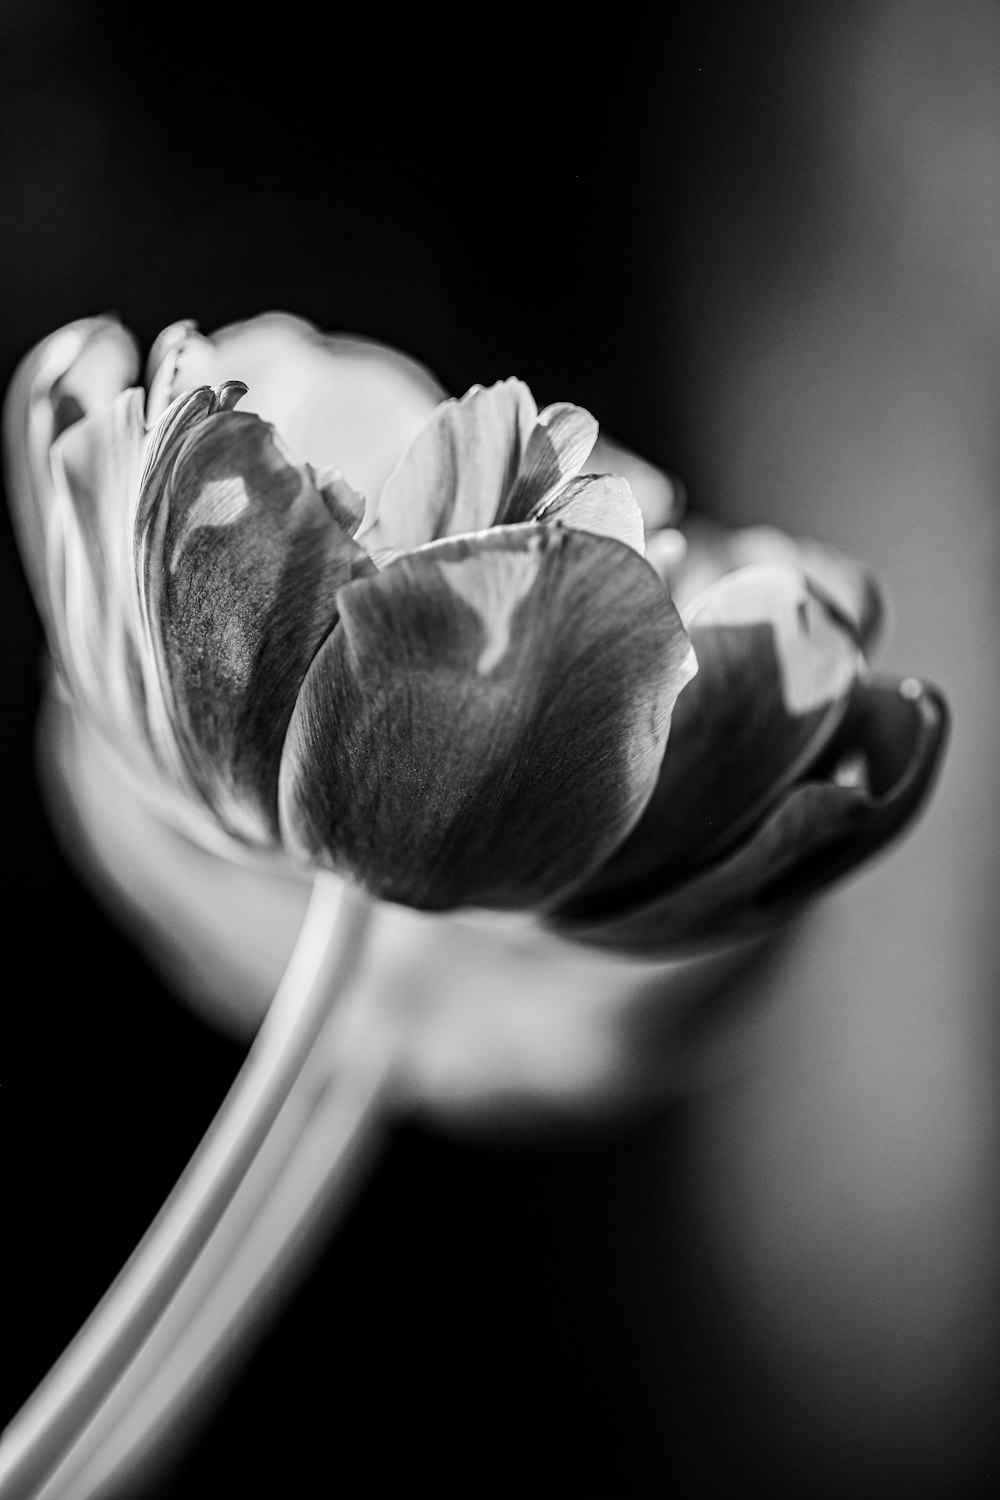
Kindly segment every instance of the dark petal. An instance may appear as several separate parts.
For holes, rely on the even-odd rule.
[[[147,514],[159,497],[183,441],[208,417],[216,413],[218,406],[215,391],[206,385],[185,391],[173,400],[160,418],[150,429],[141,487],[143,492],[138,501],[138,509]]]
[[[289,728],[281,776],[282,832],[292,854],[341,870],[381,897],[429,910],[470,905],[524,909],[572,889],[605,859],[638,818],[657,774],[674,698],[694,668],[688,641],[667,593],[645,561],[615,541],[560,527],[522,525],[442,542],[402,557],[377,576],[345,587],[339,597],[341,621],[310,668]]]
[[[667,750],[654,794],[633,834],[577,900],[600,911],[674,884],[708,865],[733,844],[812,760],[836,729],[862,661],[853,637],[800,573],[783,567],[744,568],[715,584],[686,623],[700,669],[676,703]]]
[[[477,532],[492,525],[516,478],[538,412],[530,392],[521,381],[511,378],[487,388],[475,386],[461,400],[449,399],[435,409],[388,478],[379,497],[375,524],[364,538],[370,548],[392,546],[408,550],[444,537]]]
[[[152,458],[145,506],[151,516],[143,573],[148,612],[169,690],[175,729],[204,796],[228,833],[252,843],[270,843],[277,837],[277,778],[283,740],[298,690],[312,658],[336,620],[336,592],[346,581],[375,570],[368,556],[336,524],[307,467],[294,465],[281,449],[270,426],[251,414],[218,410],[199,421],[174,451],[165,440],[159,460]],[[178,404],[198,399],[196,391]]]
[[[789,919],[805,902],[873,856],[904,831],[923,806],[935,779],[947,738],[948,718],[946,703],[935,689],[912,678],[901,681],[877,679],[857,684],[837,734],[808,776],[791,788],[738,848],[700,875],[628,907],[586,919],[570,904],[551,925],[565,936],[650,956],[682,953],[706,945],[765,934]]]

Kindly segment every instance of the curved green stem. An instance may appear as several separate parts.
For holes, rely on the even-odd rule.
[[[353,1146],[376,1116],[379,1087],[388,1074],[388,1057],[358,1070],[357,1080],[333,1060],[351,1031],[349,997],[371,908],[368,898],[332,877],[319,876],[294,955],[246,1061],[204,1140],[153,1225],[72,1344],[8,1428],[0,1445],[0,1500],[94,1494],[91,1470],[110,1473],[120,1453],[123,1432],[141,1442],[131,1409],[142,1406],[146,1432],[175,1407],[188,1377],[200,1372],[264,1277],[253,1248],[272,1266],[294,1235],[274,1232],[307,1225],[326,1179],[345,1175]],[[321,1182],[316,1144],[328,1115],[336,1116],[339,1141],[327,1141]],[[174,1371],[165,1408],[149,1401],[149,1379],[166,1395],[162,1370]],[[272,1202],[268,1196],[279,1176],[281,1192]]]

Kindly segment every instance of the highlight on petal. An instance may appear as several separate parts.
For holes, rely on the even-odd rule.
[[[575,529],[615,538],[636,551],[640,556],[644,555],[644,530],[641,512],[628,484],[623,478],[611,475],[583,475],[571,481],[543,506],[535,510],[531,518],[548,523],[558,522]]]
[[[405,550],[450,536],[475,533],[494,526],[551,520],[619,540],[643,553],[643,523],[640,509],[625,480],[605,475],[578,476],[597,438],[597,423],[588,411],[568,403],[553,404],[538,415],[528,388],[513,378],[486,389],[476,386],[461,399],[443,402],[405,454],[379,497],[374,525],[363,534],[369,548],[395,546]]]
[[[801,569],[854,629],[860,644],[869,656],[885,628],[886,605],[881,589],[869,569],[831,546],[811,540],[791,537],[775,528],[762,525],[730,530],[701,518],[693,518],[685,527],[687,548],[681,557],[667,560],[661,569],[657,555],[651,551],[650,560],[658,568],[682,613],[690,607],[701,593],[726,574],[738,568],[758,564],[780,564]]]
[[[594,472],[618,474],[626,480],[639,505],[647,536],[664,528],[676,528],[685,512],[687,504],[686,489],[677,476],[666,473],[602,432],[599,436],[590,458],[590,467]]]
[[[798,570],[775,566],[742,568],[714,585],[685,621],[700,668],[675,705],[670,739],[656,787],[639,825],[579,899],[600,909],[670,885],[706,866],[735,841],[812,761],[835,732],[863,662],[853,636]]]
[[[284,842],[293,854],[340,870],[383,898],[428,909],[468,906],[515,908],[540,905],[573,889],[606,858],[637,820],[656,780],[674,699],[695,668],[690,646],[673,606],[652,569],[621,543],[564,528],[528,524],[440,542],[393,561],[378,577],[350,584],[338,596],[341,619],[311,665],[289,727],[281,770],[281,819]]]
[[[694,949],[709,942],[762,935],[786,922],[802,904],[879,852],[906,828],[923,807],[934,782],[947,738],[949,713],[936,689],[910,678],[901,681],[877,679],[857,683],[838,733],[806,777],[789,789],[745,841],[725,858],[695,878],[612,912],[583,914],[569,904],[551,924],[565,936],[650,956]]]
[[[406,447],[446,392],[420,362],[376,341],[348,335],[322,335],[306,320],[279,311],[222,327],[208,339],[196,334],[193,324],[173,326],[189,330],[175,383],[175,394],[200,385],[215,385],[226,380],[240,380],[249,387],[245,407],[274,425],[290,448],[319,470],[338,467],[354,489],[371,498],[377,495]]]
[[[530,434],[520,463],[516,480],[509,492],[501,501],[493,519],[494,524],[507,524],[538,519],[545,508],[566,484],[580,473],[597,440],[598,426],[595,418],[583,408],[567,403],[556,403],[542,410]]]
[[[408,550],[446,537],[483,531],[493,524],[516,480],[538,413],[533,397],[524,383],[512,377],[486,388],[476,385],[461,398],[442,401],[409,446],[380,493],[373,530],[364,532],[366,546],[393,546]]]
[[[50,456],[57,500],[48,529],[56,623],[54,649],[67,682],[105,735],[134,744],[141,754],[146,750],[146,690],[141,658],[142,630],[132,569],[132,535],[145,443],[142,391],[132,389],[67,428],[54,444]]]
[[[594,447],[598,431],[596,420],[585,409],[563,402],[544,409],[532,430],[514,487],[499,508],[496,524],[526,521],[554,522],[620,540],[644,556],[644,516],[627,480],[614,474],[579,473]]]
[[[211,344],[199,333],[193,320],[181,320],[165,328],[157,337],[148,357],[146,369],[147,404],[146,417],[149,426],[156,424],[176,398],[191,389],[215,385],[215,356]]]
[[[115,318],[106,316],[77,320],[41,341],[21,360],[8,389],[4,409],[4,454],[8,495],[19,546],[37,604],[51,639],[55,629],[50,593],[47,532],[56,497],[50,459],[51,444],[69,426],[113,401],[136,377],[139,363],[136,342]]]
[[[267,845],[277,839],[277,782],[282,743],[298,690],[312,657],[335,622],[337,592],[346,581],[376,570],[367,555],[338,525],[308,466],[290,461],[270,426],[252,414],[215,409],[180,434],[179,446],[163,438],[161,457],[152,453],[143,495],[150,525],[143,539],[142,579],[147,618],[168,694],[168,710],[194,780],[224,828],[238,839]],[[185,407],[214,393],[196,392],[181,398],[166,420]]]

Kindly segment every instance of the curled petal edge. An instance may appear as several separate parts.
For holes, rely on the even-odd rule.
[[[872,678],[858,685],[837,735],[807,776],[793,786],[737,849],[704,873],[616,913],[586,912],[570,901],[548,919],[550,928],[566,938],[650,958],[690,956],[717,942],[762,937],[782,926],[819,893],[877,854],[919,814],[934,784],[949,733],[949,710],[938,689],[913,679]],[[862,766],[869,782],[855,776]]]

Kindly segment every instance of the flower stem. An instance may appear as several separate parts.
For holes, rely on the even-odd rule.
[[[381,1094],[391,1068],[392,1056],[359,1043],[362,996],[355,975],[372,906],[367,897],[330,876],[320,875],[291,961],[243,1067],[203,1141],[157,1218],[80,1333],[5,1432],[0,1448],[0,1500],[91,1495],[128,1455],[179,1412],[186,1396],[236,1346],[235,1325],[243,1332],[248,1300],[259,1324],[269,1285],[283,1282],[323,1219],[325,1204],[341,1198],[371,1129],[382,1120]]]

